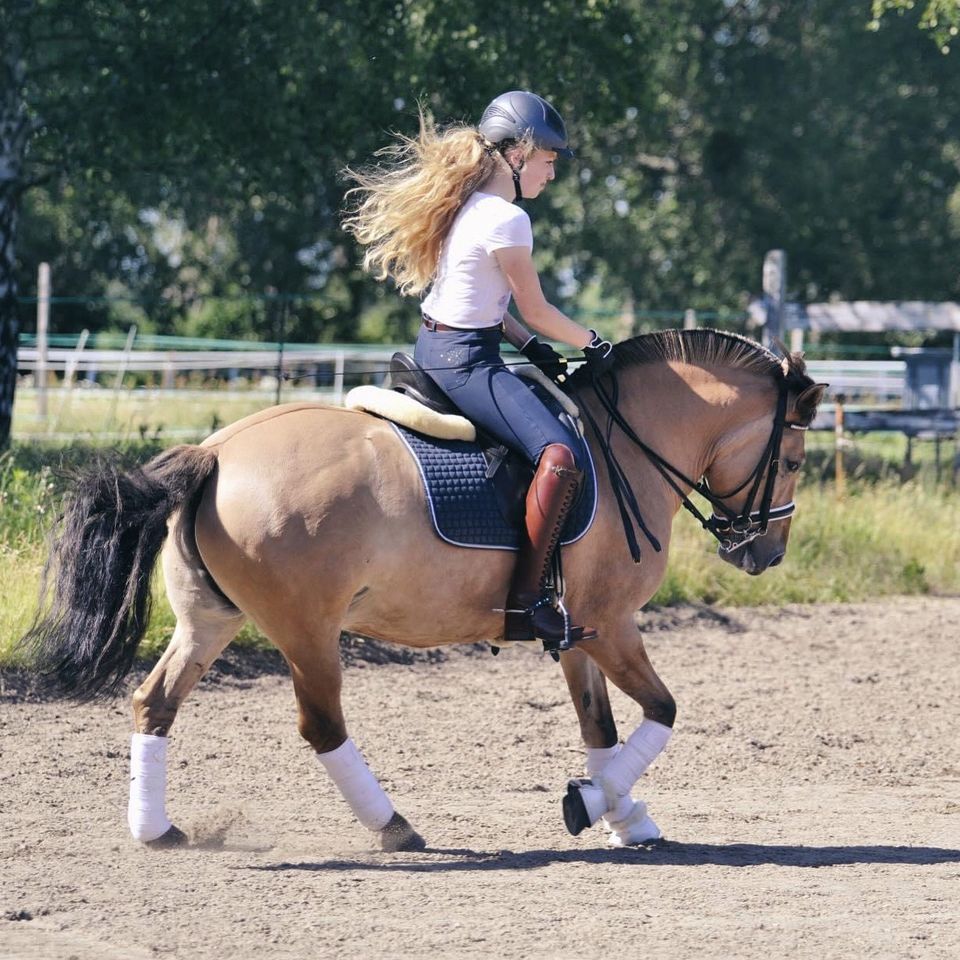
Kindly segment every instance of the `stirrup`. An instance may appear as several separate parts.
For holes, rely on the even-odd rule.
[[[527,608],[506,608],[505,613],[504,639],[520,642],[540,639],[544,650],[553,654],[570,650],[576,643],[597,637],[597,631],[572,625],[568,611],[560,598],[552,599],[550,595],[545,593]],[[548,607],[562,618],[562,635],[543,636],[536,628],[535,616],[537,611]]]

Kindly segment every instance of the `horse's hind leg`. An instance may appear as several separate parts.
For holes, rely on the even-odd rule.
[[[300,733],[316,752],[317,760],[331,778],[354,814],[363,826],[377,834],[381,848],[388,852],[408,851],[424,849],[425,841],[396,810],[347,732],[341,704],[342,677],[339,648],[339,627],[326,637],[309,639],[308,629],[301,625],[299,631],[292,631],[286,624],[283,633],[297,632],[298,640],[292,643],[285,642],[270,630],[270,636],[284,653],[290,665],[299,712],[298,727]]]
[[[182,843],[186,837],[167,817],[165,806],[166,782],[166,752],[169,732],[181,704],[215,660],[237,634],[246,618],[213,587],[192,543],[192,533],[185,534],[179,525],[163,550],[163,566],[168,598],[177,618],[177,624],[170,643],[159,661],[133,696],[134,728],[131,749],[131,775],[128,821],[134,839],[160,846]]]

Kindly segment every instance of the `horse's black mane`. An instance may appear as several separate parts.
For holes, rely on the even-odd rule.
[[[614,348],[615,369],[624,369],[638,364],[676,362],[697,366],[727,366],[777,378],[784,374],[783,360],[760,344],[741,335],[718,330],[697,328],[693,330],[666,330],[640,335],[616,344]],[[786,354],[786,385],[791,392],[798,394],[814,384],[807,371],[801,354]],[[575,391],[589,384],[590,376],[584,365],[570,377],[570,388]]]

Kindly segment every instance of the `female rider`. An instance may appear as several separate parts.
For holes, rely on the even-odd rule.
[[[364,263],[379,279],[392,278],[404,295],[429,291],[422,302],[422,318],[414,358],[465,416],[503,443],[524,455],[536,469],[527,498],[518,559],[505,606],[505,640],[543,640],[547,645],[567,644],[597,636],[589,627],[571,626],[546,587],[550,560],[583,476],[573,453],[575,442],[567,428],[504,364],[499,351],[504,337],[549,374],[560,373],[567,361],[526,327],[582,350],[596,376],[612,365],[611,345],[546,301],[533,261],[530,217],[515,202],[536,198],[554,178],[556,157],[572,157],[563,120],[549,103],[531,92],[513,91],[498,96],[486,108],[477,127],[458,125],[441,131],[422,115],[418,139],[404,139],[379,153],[391,162],[365,171],[347,171],[358,185],[350,191],[356,201],[343,223],[366,248]],[[525,324],[508,313],[510,298],[514,297]]]

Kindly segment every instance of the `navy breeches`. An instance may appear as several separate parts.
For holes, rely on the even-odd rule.
[[[468,419],[507,446],[523,455],[535,466],[545,448],[552,444],[563,444],[576,454],[579,445],[571,433],[531,390],[525,381],[510,372],[500,356],[501,330],[498,326],[481,330],[450,331],[430,331],[421,326],[416,345],[414,358]]]

